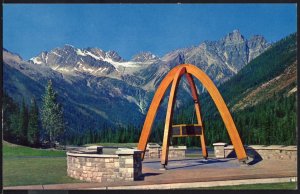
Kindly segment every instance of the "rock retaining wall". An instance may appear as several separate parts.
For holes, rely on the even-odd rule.
[[[250,146],[245,146],[246,151],[248,155],[252,157],[255,156],[261,157],[261,159],[274,160],[286,160],[297,161],[297,147],[295,146],[288,146],[272,145],[268,146],[258,145],[248,145]],[[228,146],[224,147],[224,157],[236,156],[235,155],[232,144]]]
[[[169,148],[168,158],[185,158],[186,150],[187,149],[186,146],[179,146],[175,147],[171,146]],[[161,156],[162,150],[160,146],[156,147],[147,147],[146,149],[144,158],[160,158]]]
[[[141,176],[142,172],[141,151],[135,150],[118,150],[115,155],[92,154],[88,154],[74,153],[67,152],[67,174],[71,177],[82,180],[93,182],[111,182],[123,180],[128,181],[138,180]]]

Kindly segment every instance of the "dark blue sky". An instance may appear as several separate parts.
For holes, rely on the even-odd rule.
[[[15,4],[3,4],[3,40],[4,48],[19,54],[25,59],[38,55],[41,51],[50,50],[68,43],[79,48],[96,47],[106,50],[116,50],[124,59],[129,59],[140,51],[150,51],[156,55],[161,56],[174,49],[196,45],[205,40],[217,40],[235,29],[239,29],[246,38],[258,34],[262,35],[270,42],[276,41],[291,33],[296,32],[297,17],[296,12],[296,4],[192,4],[153,4],[115,5],[87,4],[68,5],[60,4],[33,4],[29,5]]]

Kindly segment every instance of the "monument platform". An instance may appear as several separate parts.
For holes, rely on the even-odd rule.
[[[46,190],[50,189],[69,190],[78,189],[82,190],[89,189],[147,189],[168,189],[201,187],[244,184],[270,183],[281,182],[286,182],[297,181],[297,165],[296,161],[282,160],[263,160],[248,166],[240,165],[237,159],[231,158],[220,159],[214,158],[209,158],[206,160],[199,158],[187,158],[183,159],[175,159],[169,161],[166,171],[159,170],[160,166],[160,159],[145,159],[142,164],[143,166],[143,180],[135,181],[124,181],[101,183],[77,183],[63,184],[41,185],[22,186],[8,187],[4,187],[4,190],[16,190],[20,189],[31,190]]]

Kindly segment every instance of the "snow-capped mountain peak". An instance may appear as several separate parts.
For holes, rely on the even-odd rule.
[[[43,52],[39,55],[30,59],[30,63],[47,66],[63,74],[87,74],[99,77],[104,76],[112,77],[118,79],[128,79],[128,74],[132,81],[136,74],[142,74],[144,78],[149,76],[149,79],[159,79],[167,69],[161,70],[161,72],[152,74],[153,72],[158,71],[156,66],[160,65],[164,68],[171,68],[179,64],[186,63],[190,63],[195,65],[207,72],[213,78],[215,82],[223,82],[231,76],[235,74],[244,66],[268,48],[268,43],[263,37],[257,35],[247,40],[238,30],[234,30],[217,41],[204,41],[198,46],[179,49],[170,52],[160,58],[148,51],[139,53],[130,60],[126,61],[114,50],[107,51],[97,48],[78,48],[67,44],[62,47],[54,49],[48,52]],[[155,80],[150,87],[151,89],[156,84]]]
[[[105,58],[112,59],[110,60],[114,61],[118,62],[123,61],[123,60],[116,51],[108,51],[107,53],[106,51]]]
[[[132,60],[132,61],[139,62],[144,62],[152,60],[155,60],[160,59],[158,57],[151,53],[152,52],[146,51],[148,52],[141,52],[134,56]]]

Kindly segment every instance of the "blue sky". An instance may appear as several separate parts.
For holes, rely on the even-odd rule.
[[[50,50],[57,47],[61,47],[65,44],[71,44],[78,48],[97,47],[106,50],[116,50],[124,59],[129,59],[140,51],[150,51],[156,55],[161,56],[172,50],[199,44],[205,40],[217,40],[237,28],[246,38],[258,34],[262,35],[270,42],[276,41],[297,30],[297,11],[296,4],[174,4],[101,4],[24,4],[3,4],[3,47],[21,55],[25,60],[37,55],[42,51]]]

